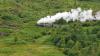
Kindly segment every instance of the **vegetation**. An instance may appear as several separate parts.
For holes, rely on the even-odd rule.
[[[49,15],[52,15],[58,12],[68,11],[72,8],[81,7],[85,9],[87,9],[92,8],[95,12],[99,10],[100,10],[100,1],[98,0],[0,0],[0,56],[100,56],[100,21],[88,21],[84,23],[82,23],[78,21],[66,23],[61,19],[60,21],[55,22],[55,25],[51,27],[45,27],[37,26],[36,23],[39,18]]]

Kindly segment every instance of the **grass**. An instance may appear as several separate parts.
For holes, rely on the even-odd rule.
[[[64,56],[64,54],[55,47],[50,45],[44,45],[32,43],[32,44],[18,45],[14,45],[7,47],[1,47],[0,50],[0,56]]]
[[[40,27],[36,25],[36,22],[41,18],[48,15],[53,15],[58,12],[68,11],[73,8],[80,7],[82,7],[84,9],[88,9],[90,8],[94,10],[94,12],[100,10],[100,2],[99,0],[97,1],[77,1],[77,3],[75,6],[75,0],[0,0],[0,56],[65,56],[64,51],[63,49],[56,47],[58,46],[53,45],[54,40],[53,39],[60,37],[64,37],[69,38],[70,35],[74,29],[69,26],[73,26],[75,23],[71,23],[69,25],[67,24],[63,27],[54,28],[50,27]],[[97,22],[87,22],[86,25],[90,25],[91,26],[82,27],[82,31],[84,31],[84,36],[87,32],[87,30],[89,30],[89,34],[94,31],[93,29],[97,28],[98,36],[100,35],[99,24],[100,23],[99,21]],[[97,37],[93,37],[97,34],[93,34],[92,37],[88,37],[88,34],[85,36],[89,38],[85,38],[83,35],[82,39],[86,39],[82,42],[85,42],[87,46],[77,51],[80,51],[80,56],[83,55],[87,56],[86,55],[86,51],[89,52],[89,47],[91,48],[93,47],[88,46],[89,44],[93,45],[91,43],[87,44],[87,42],[91,42],[94,43],[95,41],[93,42],[91,41]],[[73,53],[79,48],[76,48],[74,51],[74,48],[67,48],[69,49],[65,52],[69,53],[68,56],[73,55]],[[73,43],[75,44],[73,40],[67,39],[70,41],[66,43]],[[97,38],[98,44],[99,42],[100,43],[99,40],[100,42],[99,38]],[[99,47],[99,43],[97,48],[99,50],[100,45]],[[100,51],[95,52],[98,53],[100,52]],[[81,41],[79,40],[75,39],[78,41]],[[69,45],[70,47],[70,44],[66,44]],[[76,24],[80,24],[78,23],[76,23]],[[74,33],[77,34],[77,32]],[[84,55],[82,54],[83,52],[84,54]],[[75,45],[77,46],[77,44]],[[94,56],[96,56],[95,54]],[[96,27],[93,27],[94,26]],[[80,37],[80,34],[79,35]],[[81,40],[81,37],[80,38]],[[87,55],[88,56],[89,54]]]

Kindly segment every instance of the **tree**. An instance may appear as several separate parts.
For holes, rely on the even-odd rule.
[[[61,25],[66,24],[66,21],[62,18],[58,20],[55,20],[57,21],[53,23],[55,24],[57,24]]]

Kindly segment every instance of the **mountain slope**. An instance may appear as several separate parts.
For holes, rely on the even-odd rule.
[[[48,15],[52,15],[58,12],[68,11],[73,8],[80,7],[81,7],[84,9],[88,9],[90,8],[96,11],[100,10],[100,1],[98,0],[92,0],[94,1],[88,0],[89,1],[77,0],[78,1],[74,0],[0,0],[0,56],[66,56],[64,55],[71,56],[100,56],[100,21],[87,21],[86,23],[82,23],[77,21],[76,22],[72,22],[66,23],[62,25],[57,24],[57,26],[51,27],[41,27],[36,25],[37,20],[38,20],[43,17]]]

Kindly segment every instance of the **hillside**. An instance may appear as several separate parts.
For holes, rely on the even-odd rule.
[[[39,19],[48,15],[53,15],[58,12],[69,11],[70,9],[80,7],[84,9],[90,9],[90,8],[94,10],[94,12],[99,11],[100,11],[100,1],[98,0],[0,0],[0,56],[100,56],[100,21],[88,21],[84,23],[78,22],[80,21],[72,22],[71,21],[68,23],[62,23],[64,22],[63,20],[55,22],[55,24],[58,26],[48,27],[43,27],[39,26],[36,24]]]

